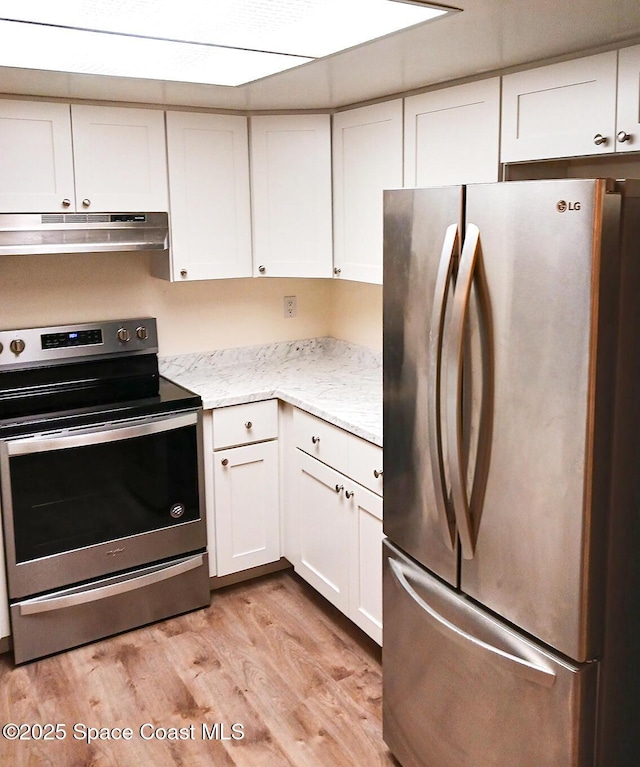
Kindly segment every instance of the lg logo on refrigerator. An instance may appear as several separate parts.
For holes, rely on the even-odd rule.
[[[568,202],[564,200],[559,200],[556,205],[557,211],[563,213],[567,211],[579,211],[581,208],[581,202]]]

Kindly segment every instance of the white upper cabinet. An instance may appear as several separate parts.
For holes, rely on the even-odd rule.
[[[254,275],[281,277],[330,277],[332,273],[331,149],[330,134],[330,119],[328,115],[276,115],[251,117],[251,179],[252,183]]]
[[[500,78],[491,79],[445,88],[406,98],[405,110],[404,186],[417,187],[499,181]]]
[[[96,211],[162,211],[168,209],[166,154],[163,112],[156,110],[80,105],[71,105],[76,187],[76,206],[78,210]]]
[[[168,210],[164,116],[160,111],[151,110],[22,101],[0,101],[0,210],[5,212],[142,211],[157,211]]]
[[[383,189],[402,187],[402,162],[403,128],[402,99],[337,113],[333,118],[333,190],[334,220],[334,275],[344,279],[382,284],[382,253]]]
[[[70,115],[69,104],[56,103],[0,100],[0,212],[42,212],[75,210],[75,197]]]
[[[640,151],[640,46],[634,46],[619,51],[618,72],[618,88],[616,134],[616,151]]]
[[[171,228],[171,273],[162,275],[176,281],[247,277],[252,276],[248,140],[247,117],[185,112],[166,112]]]
[[[505,76],[503,80],[501,162],[511,162],[552,158],[611,153],[616,149],[616,88],[617,52],[610,52],[546,66]]]

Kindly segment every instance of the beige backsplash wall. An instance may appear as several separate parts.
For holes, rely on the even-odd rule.
[[[360,344],[376,351],[382,351],[382,286],[342,280],[332,280],[333,297],[329,335],[353,343]]]
[[[158,321],[161,356],[330,335],[376,349],[380,347],[381,288],[374,286],[328,280],[254,278],[172,284],[150,276],[148,254],[105,254],[3,257],[0,261],[0,328],[8,329],[137,316],[156,316]],[[286,294],[297,297],[297,316],[291,320],[283,317],[283,298]]]

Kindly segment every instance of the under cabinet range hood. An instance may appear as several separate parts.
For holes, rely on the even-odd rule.
[[[168,214],[164,212],[148,213],[84,213],[0,214],[0,255],[52,254],[136,251],[166,251],[168,247]]]

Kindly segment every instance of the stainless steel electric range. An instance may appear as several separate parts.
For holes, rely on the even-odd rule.
[[[209,604],[209,589],[203,492],[202,403],[198,396],[159,376],[156,321],[152,318],[131,319],[0,332],[0,490],[14,658],[21,663]]]

